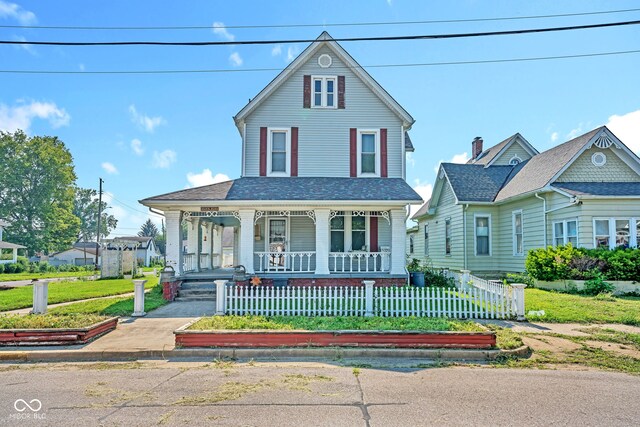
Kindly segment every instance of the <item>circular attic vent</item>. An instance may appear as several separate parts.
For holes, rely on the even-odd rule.
[[[319,66],[323,68],[327,68],[331,66],[332,64],[332,59],[330,55],[326,54],[323,54],[318,57],[318,62]]]
[[[591,158],[592,162],[595,166],[600,167],[604,166],[606,163],[607,159],[605,154],[601,152],[597,152],[593,154]]]

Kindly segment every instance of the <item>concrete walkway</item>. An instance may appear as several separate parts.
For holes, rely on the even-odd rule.
[[[611,329],[623,332],[640,334],[640,327],[621,324],[592,324],[570,323],[556,323],[522,322],[503,320],[487,320],[483,319],[476,322],[483,324],[494,324],[506,328],[512,329],[516,332],[541,334],[550,333],[561,334],[571,336],[584,336],[589,335],[581,331],[588,328],[596,327],[603,329]]]

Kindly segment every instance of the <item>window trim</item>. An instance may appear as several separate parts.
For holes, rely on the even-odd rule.
[[[484,257],[488,257],[492,256],[492,221],[491,214],[485,213],[474,213],[474,252],[475,256]],[[477,249],[477,218],[488,218],[488,243],[489,247],[488,254],[478,254]]]
[[[522,209],[512,211],[512,228],[513,250],[513,256],[524,257],[525,250],[524,247],[524,218]],[[517,245],[516,222],[516,215],[520,215],[521,236],[522,246],[522,252],[517,252]]]
[[[570,222],[576,222],[576,243],[575,247],[579,247],[579,222],[576,216],[572,218],[567,218],[559,220],[552,221],[552,246],[556,247],[558,246],[556,242],[557,237],[556,233],[556,229],[555,225],[559,223],[563,223],[563,245],[569,244],[568,228],[567,224]]]
[[[267,130],[267,176],[274,176],[289,177],[291,173],[291,128],[283,128],[269,127]],[[285,164],[285,172],[272,172],[272,155],[273,137],[273,133],[279,133],[283,132],[286,134],[286,141],[285,145],[286,149]]]
[[[514,154],[509,161],[509,165],[512,166],[516,166],[521,163],[522,163],[522,159],[516,154]],[[515,163],[512,162],[516,161],[515,162]]]
[[[311,75],[311,108],[320,109],[337,109],[338,100],[337,99],[338,87],[337,89],[338,81],[338,76],[334,75]],[[327,81],[331,80],[334,84],[333,97],[333,105],[328,107],[327,103]],[[321,80],[321,105],[315,105],[315,83],[317,80]]]
[[[444,254],[449,257],[452,256],[452,236],[447,236],[447,228],[448,228],[451,235],[452,235],[452,231],[451,227],[452,227],[451,217],[445,218],[444,242]],[[448,251],[447,250],[447,240],[449,240],[449,244]]]
[[[629,247],[640,247],[640,237],[638,234],[638,225],[640,222],[640,217],[593,217],[592,222],[593,229],[592,230],[592,239],[593,248],[597,248],[596,241],[596,220],[607,220],[609,223],[609,249],[613,249],[617,248],[616,241],[617,234],[616,229],[616,220],[625,220],[629,221]]]
[[[380,129],[357,129],[357,177],[380,177],[380,161],[381,157],[380,148]],[[375,148],[374,173],[369,172],[365,173],[362,172],[362,134],[373,134],[375,137]]]
[[[429,224],[428,222],[424,224],[423,230],[424,236],[423,234],[424,246],[424,256],[427,257],[429,256]]]
[[[344,226],[343,230],[344,234],[344,253],[355,252],[364,252],[359,249],[357,250],[353,250],[352,237],[352,218],[356,215],[353,215],[352,211],[345,211],[343,215],[344,219]],[[365,220],[365,240],[366,252],[371,252],[370,239],[370,213],[366,212],[364,216]],[[331,232],[330,221],[329,224],[329,250],[331,245]]]

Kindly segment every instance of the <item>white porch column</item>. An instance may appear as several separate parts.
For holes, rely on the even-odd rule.
[[[315,209],[316,225],[316,267],[315,274],[320,275],[329,275],[329,251],[330,247],[329,236],[329,221],[330,209]]]
[[[12,253],[12,261],[13,263],[17,263],[17,248],[13,248]]]
[[[239,210],[240,220],[241,223],[240,228],[240,249],[239,247],[240,255],[239,260],[241,265],[243,265],[246,269],[247,274],[254,274],[254,249],[253,238],[254,240],[253,230],[255,210],[246,210]]]
[[[213,223],[209,221],[205,221],[203,225],[204,225],[204,229],[202,241],[202,247],[201,252],[209,255],[209,260],[207,265],[201,266],[201,268],[206,269],[212,269],[212,253],[213,231]]]
[[[406,252],[406,211],[403,209],[394,209],[390,211],[391,221],[391,253],[390,274],[401,275],[406,274],[405,264]]]
[[[223,267],[223,240],[224,226],[221,225],[216,227],[215,236],[215,240],[211,243],[213,244],[213,248],[212,252],[218,254],[217,263],[217,267]]]
[[[176,275],[182,275],[182,237],[180,220],[181,222],[181,211],[165,211],[164,215],[166,220],[166,267],[171,266],[175,271]]]

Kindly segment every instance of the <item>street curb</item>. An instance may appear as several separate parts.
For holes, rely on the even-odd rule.
[[[77,350],[29,351],[14,351],[0,352],[0,361],[7,362],[67,362],[90,361],[98,362],[113,361],[125,361],[151,359],[186,359],[191,358],[228,359],[274,359],[291,358],[314,359],[370,358],[397,358],[458,361],[490,361],[505,357],[527,357],[530,351],[529,346],[523,346],[512,350],[480,350],[458,349],[385,349],[363,348],[274,348],[270,349],[262,348],[219,348],[197,349],[149,350],[123,350],[87,351]]]

